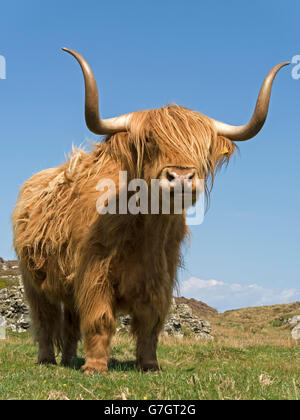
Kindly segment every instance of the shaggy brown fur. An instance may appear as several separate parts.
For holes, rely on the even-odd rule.
[[[158,368],[156,353],[158,336],[168,312],[180,257],[180,245],[188,231],[184,215],[99,215],[96,211],[96,202],[99,196],[96,186],[100,179],[111,178],[118,184],[119,170],[128,170],[128,179],[143,178],[150,184],[150,180],[158,177],[164,167],[196,167],[198,177],[206,180],[206,186],[213,181],[216,169],[229,160],[235,149],[234,143],[224,137],[218,137],[209,118],[180,106],[168,106],[161,109],[137,112],[133,115],[129,133],[121,133],[110,136],[88,153],[80,149],[74,149],[67,162],[58,168],[45,170],[35,175],[23,185],[13,216],[14,245],[21,263],[25,289],[31,309],[32,320],[39,346],[39,363],[55,363],[53,345],[62,346],[63,356],[62,362],[67,364],[75,354],[81,330],[84,339],[86,356],[85,372],[106,371],[111,337],[115,329],[115,319],[118,311],[128,311],[132,316],[132,330],[137,339],[137,362],[143,370]]]

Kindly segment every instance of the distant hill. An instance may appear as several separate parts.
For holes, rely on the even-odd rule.
[[[16,260],[10,260],[6,261],[2,258],[0,256],[0,272],[5,271],[8,269],[11,270],[15,270],[16,274],[19,272],[19,262]]]
[[[19,262],[15,260],[12,260],[6,261],[2,258],[0,256],[0,277],[3,276],[18,276],[20,273],[19,266]]]
[[[240,309],[227,311],[219,315],[220,319],[224,321],[231,322],[239,322],[243,324],[255,323],[257,325],[265,325],[268,323],[276,323],[277,320],[278,325],[285,320],[294,316],[300,314],[300,302],[293,303],[289,303],[265,306],[249,307]]]

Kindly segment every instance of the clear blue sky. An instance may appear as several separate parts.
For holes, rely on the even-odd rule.
[[[97,139],[86,129],[83,112],[83,83],[78,64],[59,48],[65,46],[78,50],[86,57],[92,66],[100,86],[102,116],[107,117],[142,109],[156,108],[172,101],[235,125],[247,121],[252,111],[260,85],[268,71],[277,63],[288,60],[300,53],[299,35],[300,1],[220,1],[206,2],[197,0],[105,1],[62,1],[12,0],[1,5],[0,52],[7,60],[7,80],[0,80],[0,171],[1,204],[0,211],[0,257],[13,258],[10,217],[21,184],[34,173],[62,163],[72,144],[85,144],[87,139]],[[240,144],[240,152],[225,171],[217,177],[212,195],[211,206],[203,225],[192,228],[193,240],[191,247],[185,250],[186,270],[180,274],[184,293],[205,300],[222,310],[245,305],[300,299],[299,271],[300,225],[299,221],[300,137],[299,123],[300,107],[300,81],[291,77],[291,68],[284,68],[275,81],[267,123],[255,140]],[[252,297],[253,286],[259,292]]]

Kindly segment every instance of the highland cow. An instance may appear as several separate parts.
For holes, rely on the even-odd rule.
[[[85,113],[87,126],[92,132],[106,136],[105,140],[97,145],[89,152],[75,148],[67,161],[59,167],[45,170],[35,175],[24,184],[13,214],[14,246],[20,261],[25,291],[30,308],[33,327],[39,347],[38,362],[43,364],[56,363],[54,345],[62,349],[62,364],[67,365],[76,354],[78,341],[83,337],[86,357],[83,373],[107,372],[110,342],[116,327],[116,316],[119,311],[129,313],[132,318],[132,331],[137,341],[136,357],[138,366],[143,370],[158,370],[159,366],[156,353],[159,334],[169,309],[180,259],[180,247],[188,232],[184,213],[156,214],[100,214],[95,210],[99,195],[96,186],[100,179],[112,179],[117,185],[117,200],[120,193],[118,182],[120,171],[127,171],[128,179],[141,178],[150,186],[151,179],[160,179],[162,189],[168,186],[172,194],[174,184],[189,182],[194,194],[199,180],[205,180],[206,191],[212,185],[216,170],[229,160],[236,147],[234,142],[251,139],[261,130],[267,115],[272,84],[277,72],[287,63],[283,63],[273,68],[263,83],[254,113],[249,123],[238,127],[225,124],[183,107],[174,105],[147,111],[142,111],[106,120],[100,118],[97,85],[90,67],[81,55],[71,50],[65,49],[77,59],[83,71],[86,92]]]

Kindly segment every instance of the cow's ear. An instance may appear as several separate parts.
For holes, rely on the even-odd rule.
[[[225,137],[221,136],[217,136],[213,138],[210,146],[209,159],[211,170],[214,173],[224,165],[222,164],[227,164],[233,154],[237,148],[236,144],[230,140]]]

